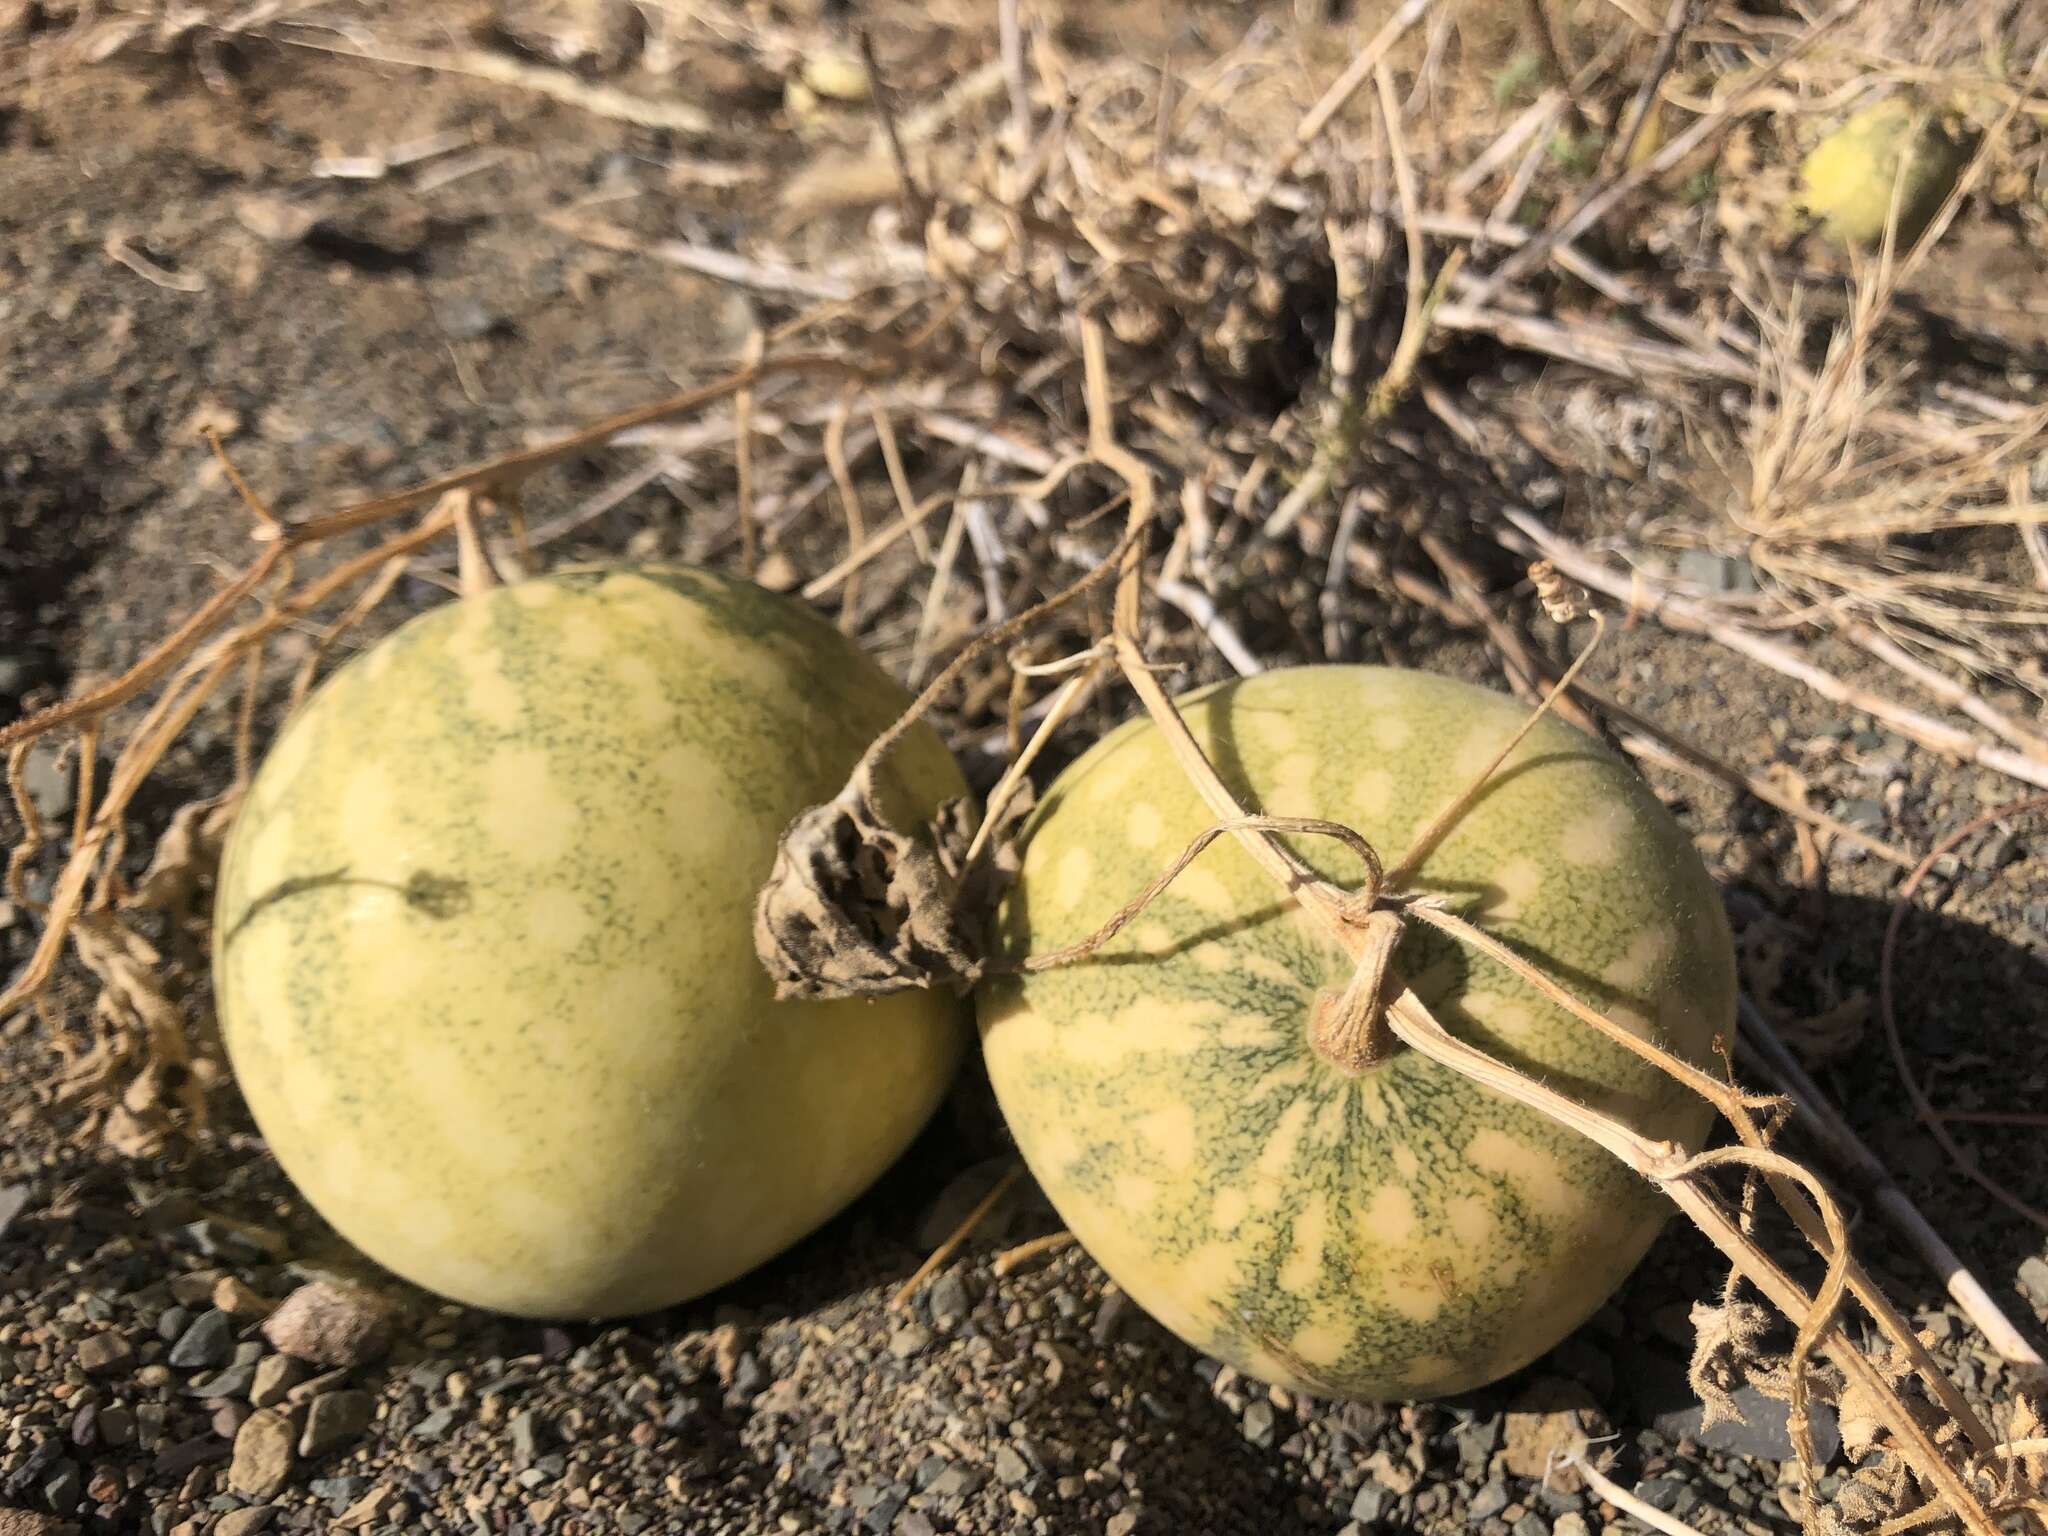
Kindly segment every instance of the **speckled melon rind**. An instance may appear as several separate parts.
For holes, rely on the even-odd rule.
[[[1596,1145],[1412,1052],[1350,1079],[1308,1049],[1308,1008],[1318,988],[1341,985],[1349,968],[1323,934],[1232,841],[1215,843],[1122,935],[1090,962],[988,984],[979,997],[983,1047],[1000,1104],[1030,1167],[1083,1245],[1139,1304],[1184,1339],[1256,1376],[1322,1394],[1379,1399],[1454,1394],[1532,1361],[1592,1313],[1639,1261],[1669,1211],[1661,1195]],[[1733,1028],[1733,948],[1713,884],[1683,832],[1628,767],[1571,727],[1546,717],[1425,864],[1420,878],[1592,1002],[1698,1062]],[[1402,670],[1337,666],[1289,669],[1203,691],[1182,702],[1190,728],[1241,799],[1270,813],[1338,819],[1360,829],[1390,863],[1523,722],[1522,705],[1458,681]],[[1096,745],[1061,776],[1030,823],[1021,878],[1001,914],[1001,947],[1010,958],[1064,946],[1091,933],[1212,821],[1152,723],[1138,719]],[[1456,1034],[1653,1134],[1696,1147],[1712,1119],[1702,1103],[1487,960],[1418,928],[1398,953],[1403,976]],[[1357,857],[1326,839],[1293,842],[1324,875],[1353,884],[1363,875]]]
[[[423,615],[335,674],[287,726],[255,779],[225,854],[217,904],[215,969],[226,1049],[256,1121],[296,1186],[343,1235],[377,1261],[430,1291],[526,1316],[606,1316],[647,1310],[704,1293],[769,1258],[844,1206],[895,1158],[936,1105],[965,1041],[954,1000],[918,992],[873,1002],[777,1003],[751,946],[751,905],[781,831],[799,810],[836,793],[861,750],[905,705],[903,692],[829,624],[791,600],[696,570],[572,571],[503,588]],[[965,786],[937,734],[919,726],[894,750],[886,776],[897,814],[924,814]]]

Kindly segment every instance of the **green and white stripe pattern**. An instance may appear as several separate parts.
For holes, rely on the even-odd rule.
[[[1328,938],[1229,838],[1204,852],[1115,942],[1080,964],[989,984],[979,1000],[984,1050],[1001,1105],[1029,1165],[1083,1245],[1139,1304],[1188,1342],[1262,1378],[1322,1394],[1375,1398],[1446,1395],[1499,1378],[1540,1355],[1593,1312],[1639,1261],[1669,1210],[1659,1194],[1594,1144],[1410,1051],[1352,1078],[1310,1049],[1309,1012],[1319,990],[1342,988],[1350,967]],[[1628,766],[1553,716],[1541,722],[1427,859],[1415,885],[1444,895],[1596,1007],[1697,1062],[1734,1026],[1733,948],[1714,887],[1687,837]],[[1522,724],[1524,707],[1464,682],[1395,669],[1330,666],[1277,671],[1195,694],[1182,705],[1196,738],[1244,803],[1269,814],[1342,820],[1362,832],[1391,864]],[[1064,947],[1092,933],[1213,820],[1150,721],[1138,720],[1100,742],[1062,775],[1029,825],[1022,875],[1001,916],[1002,947],[1010,958]],[[1712,1117],[1701,1102],[1489,960],[1414,926],[1397,952],[1398,973],[1456,1035],[1657,1137],[1698,1146]],[[1358,857],[1327,838],[1290,841],[1324,876],[1353,885],[1364,875]]]

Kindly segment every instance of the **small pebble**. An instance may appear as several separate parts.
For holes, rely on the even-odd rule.
[[[978,1491],[987,1482],[987,1474],[980,1468],[960,1462],[952,1462],[930,1483],[926,1491],[935,1499],[965,1499]]]
[[[229,1445],[209,1434],[193,1437],[174,1443],[158,1453],[153,1464],[155,1472],[162,1477],[179,1477],[200,1466],[227,1458],[232,1450]]]
[[[1699,1503],[1699,1497],[1683,1479],[1676,1477],[1659,1477],[1644,1482],[1635,1489],[1636,1496],[1661,1511],[1683,1518]]]
[[[233,1320],[219,1309],[210,1309],[196,1317],[174,1343],[167,1358],[169,1364],[176,1369],[208,1369],[220,1366],[227,1361],[234,1349]]]
[[[530,1465],[537,1457],[540,1441],[539,1427],[533,1410],[523,1410],[512,1418],[508,1427],[515,1460],[522,1465]]]
[[[232,1366],[222,1370],[197,1377],[185,1389],[185,1395],[210,1399],[236,1398],[244,1396],[252,1386],[255,1370],[254,1366]]]
[[[429,1414],[414,1426],[411,1433],[415,1438],[431,1441],[438,1439],[451,1428],[457,1417],[454,1407],[443,1407]]]
[[[290,1390],[304,1380],[307,1369],[302,1362],[285,1355],[267,1356],[255,1366],[249,1391],[249,1399],[253,1406],[260,1408],[272,1407],[285,1400]]]
[[[887,1536],[896,1522],[897,1515],[902,1509],[907,1499],[907,1490],[889,1490],[863,1516],[862,1522],[866,1529],[876,1536]]]
[[[943,1329],[949,1329],[968,1316],[971,1309],[971,1301],[963,1278],[957,1272],[949,1271],[940,1276],[932,1285],[928,1306],[933,1323]]]
[[[2020,1264],[2016,1277],[2019,1290],[2037,1308],[2048,1310],[2048,1260],[2040,1256],[2031,1256]]]
[[[68,1461],[59,1461],[43,1483],[43,1495],[52,1510],[60,1514],[69,1514],[76,1508],[83,1490],[83,1480],[77,1467]]]
[[[370,1487],[370,1479],[360,1476],[336,1476],[310,1480],[306,1487],[315,1497],[325,1501],[338,1513],[359,1498]]]
[[[75,793],[74,769],[58,740],[47,738],[29,749],[22,767],[22,784],[32,805],[45,821],[58,821],[70,811]]]
[[[0,1185],[0,1240],[5,1238],[15,1222],[26,1208],[31,1194],[30,1186],[26,1184]]]
[[[1370,1524],[1382,1518],[1393,1502],[1393,1497],[1388,1490],[1371,1482],[1360,1488],[1355,1496],[1350,1509],[1351,1518],[1365,1524]]]
[[[346,1367],[340,1367],[307,1377],[287,1390],[286,1403],[296,1405],[308,1402],[322,1394],[339,1388],[347,1379],[349,1372]]]
[[[318,1281],[298,1287],[272,1312],[261,1328],[265,1338],[279,1351],[318,1366],[349,1367],[374,1362],[388,1352],[395,1330],[395,1311],[384,1299],[358,1287]]]
[[[132,1347],[125,1337],[112,1333],[93,1334],[81,1341],[75,1354],[80,1368],[90,1375],[98,1375],[110,1373],[129,1363],[133,1355]]]
[[[213,1292],[222,1275],[214,1269],[177,1274],[171,1278],[168,1285],[172,1298],[186,1312],[187,1320],[197,1309],[210,1305]]]
[[[211,1298],[214,1308],[231,1317],[241,1319],[252,1319],[266,1316],[275,1309],[277,1303],[260,1295],[245,1283],[233,1276],[223,1276],[215,1285]]]
[[[895,1331],[890,1338],[888,1345],[889,1353],[898,1360],[907,1360],[920,1353],[932,1342],[932,1333],[921,1325],[911,1324]]]
[[[299,1455],[308,1459],[317,1459],[354,1442],[371,1421],[376,1403],[369,1393],[358,1390],[340,1390],[325,1393],[312,1399],[304,1430],[299,1439]]]
[[[241,1426],[234,1439],[232,1459],[228,1475],[229,1485],[239,1492],[259,1500],[271,1499],[284,1488],[294,1465],[294,1432],[290,1419],[275,1409],[257,1409]]]
[[[740,1357],[733,1371],[729,1397],[733,1402],[750,1403],[768,1383],[768,1374],[752,1352],[747,1352]]]
[[[1269,1400],[1259,1399],[1249,1404],[1243,1413],[1242,1426],[1244,1437],[1253,1445],[1261,1449],[1269,1449],[1274,1445],[1276,1437],[1276,1416],[1274,1407]]]
[[[363,1529],[376,1525],[399,1500],[398,1492],[387,1486],[377,1486],[348,1506],[334,1522],[335,1528],[341,1530]]]
[[[176,1229],[176,1235],[183,1244],[203,1257],[222,1259],[248,1264],[261,1264],[285,1247],[281,1235],[261,1229],[242,1227],[212,1218],[201,1218]]]

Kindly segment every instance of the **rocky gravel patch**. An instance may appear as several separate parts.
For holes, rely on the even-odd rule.
[[[1099,1531],[1478,1532],[1482,1536],[1591,1536],[1628,1526],[1557,1461],[1590,1440],[1623,1482],[1709,1536],[1768,1536],[1792,1528],[1776,1490],[1790,1466],[1782,1412],[1761,1401],[1748,1424],[1702,1432],[1684,1375],[1686,1273],[1707,1255],[1682,1233],[1662,1245],[1644,1274],[1545,1361],[1500,1386],[1452,1402],[1393,1406],[1319,1403],[1253,1382],[1184,1348],[1129,1303],[1074,1249],[999,1279],[989,1269],[997,1244],[1052,1224],[1030,1197],[894,1312],[885,1283],[797,1309],[712,1304],[604,1328],[528,1324],[443,1305],[399,1287],[342,1283],[293,1258],[284,1233],[266,1234],[277,1259],[236,1273],[191,1250],[153,1204],[134,1201],[106,1174],[86,1174],[58,1202],[28,1201],[0,1254],[0,1509],[0,1532],[149,1532],[153,1536],[286,1532],[665,1533],[846,1532],[850,1536]],[[1939,1348],[1974,1360],[1978,1391],[1996,1392],[2003,1375],[1956,1326],[1929,1330]],[[830,1231],[799,1254],[804,1281],[832,1260]],[[324,1357],[357,1356],[325,1368],[276,1349],[279,1338]],[[316,1346],[288,1320],[319,1315]],[[209,1304],[278,1295],[277,1306]]]

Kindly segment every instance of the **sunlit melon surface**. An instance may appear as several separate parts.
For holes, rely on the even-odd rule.
[[[792,600],[698,570],[644,568],[568,572],[499,589],[423,615],[335,674],[288,724],[254,781],[224,858],[214,945],[220,1015],[236,1078],[277,1159],[314,1207],[369,1257],[433,1292],[509,1313],[571,1317],[631,1314],[705,1293],[774,1255],[843,1207],[896,1157],[933,1109],[962,1051],[963,1023],[951,997],[917,992],[875,1002],[777,1003],[751,946],[751,907],[781,831],[800,809],[835,795],[861,750],[906,704],[902,691],[833,627]],[[921,726],[894,751],[885,778],[897,815],[924,814],[965,787],[942,742]]]
[[[1132,926],[1091,960],[985,986],[979,1004],[985,1056],[1000,1102],[1028,1164],[1082,1244],[1139,1304],[1188,1342],[1258,1377],[1322,1394],[1384,1399],[1449,1394],[1499,1378],[1537,1357],[1593,1312],[1639,1261],[1670,1209],[1648,1184],[1593,1143],[1411,1051],[1350,1077],[1309,1045],[1313,1001],[1343,986],[1351,968],[1324,932],[1229,838],[1204,852]],[[1419,880],[1615,1018],[1700,1062],[1734,1022],[1733,949],[1714,887],[1685,835],[1632,770],[1568,725],[1546,718],[1422,866]],[[1277,671],[1194,695],[1183,706],[1195,737],[1242,800],[1267,812],[1348,822],[1392,862],[1520,726],[1523,706],[1462,682],[1403,670],[1331,666]],[[1028,827],[1022,874],[1002,916],[1002,947],[1011,958],[1066,946],[1092,933],[1212,821],[1154,725],[1141,719],[1107,737],[1062,774]],[[1710,1123],[1704,1104],[1506,971],[1427,929],[1411,928],[1396,957],[1401,976],[1451,1030],[1558,1089],[1617,1113],[1648,1133],[1695,1147]],[[1291,842],[1325,876],[1355,885],[1364,866],[1335,842],[1302,837]]]

